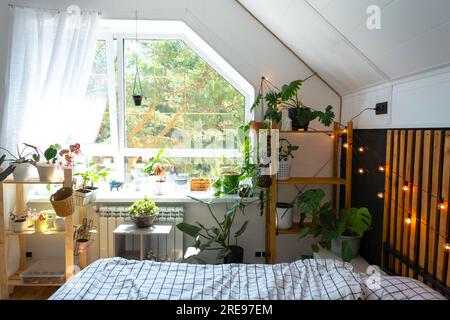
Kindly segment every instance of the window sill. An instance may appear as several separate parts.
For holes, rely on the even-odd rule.
[[[221,197],[216,197],[213,192],[208,191],[202,192],[196,191],[172,192],[161,195],[156,195],[149,192],[143,192],[124,190],[118,191],[99,191],[97,198],[94,202],[94,204],[103,203],[130,203],[142,199],[146,196],[158,203],[199,203],[195,200],[188,197],[190,196],[205,201],[213,203],[232,203],[239,199],[239,195],[225,195]],[[49,203],[49,197],[42,195],[34,195],[27,201],[31,203]],[[247,203],[257,200],[257,197],[246,198]]]

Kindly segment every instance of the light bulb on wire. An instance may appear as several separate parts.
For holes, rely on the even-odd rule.
[[[448,243],[445,243],[444,248],[446,251],[450,251],[450,242],[446,242]]]
[[[438,209],[441,210],[445,210],[447,207],[444,201],[443,200],[440,204],[439,202]]]
[[[412,223],[412,216],[411,215],[407,215],[409,216],[405,219],[405,223],[409,225]]]
[[[361,147],[358,148],[358,152],[363,153],[365,150],[365,148],[361,146]]]
[[[357,170],[358,174],[363,175],[365,172],[366,171],[362,168],[360,168]]]
[[[383,192],[379,192],[378,194],[377,192],[377,198],[382,199],[384,199],[384,193]]]
[[[343,146],[343,148],[348,149],[349,145],[348,143],[344,143]]]
[[[402,189],[404,192],[408,192],[409,190],[409,185],[407,182],[402,188]]]
[[[386,170],[384,166],[383,165],[379,165],[381,166],[378,166],[378,171],[381,172],[385,172]]]

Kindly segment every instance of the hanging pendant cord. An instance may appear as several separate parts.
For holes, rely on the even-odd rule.
[[[139,61],[138,58],[138,14],[136,9],[135,14],[135,64],[136,68],[134,81],[133,90],[133,95],[136,95],[136,82],[140,83],[139,84],[139,91],[142,96],[142,88],[141,83],[139,70],[138,65]]]

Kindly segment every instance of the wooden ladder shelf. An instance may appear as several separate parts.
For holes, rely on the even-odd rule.
[[[341,185],[345,186],[345,207],[349,208],[351,205],[351,189],[353,138],[353,122],[348,122],[346,130],[342,131],[339,126],[339,123],[334,123],[333,131],[313,131],[310,133],[327,133],[332,134],[333,142],[333,177],[295,177],[288,180],[278,180],[276,175],[272,175],[272,183],[270,189],[270,199],[266,206],[266,263],[276,263],[276,240],[278,235],[299,235],[302,229],[298,224],[287,230],[277,230],[276,223],[276,209],[278,186],[281,185],[333,185],[333,204],[337,204],[338,188]],[[339,177],[339,161],[340,147],[339,138],[342,134],[347,136],[346,155],[346,166],[345,179]],[[300,131],[297,133],[306,133]]]

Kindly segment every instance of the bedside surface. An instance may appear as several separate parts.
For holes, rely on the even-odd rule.
[[[366,261],[362,258],[362,257],[358,255],[349,263],[353,266],[355,272],[358,273],[367,273],[367,268],[371,265]],[[343,259],[331,251],[326,250],[322,250],[318,253],[314,253],[314,258],[317,259],[332,259],[340,261]]]

